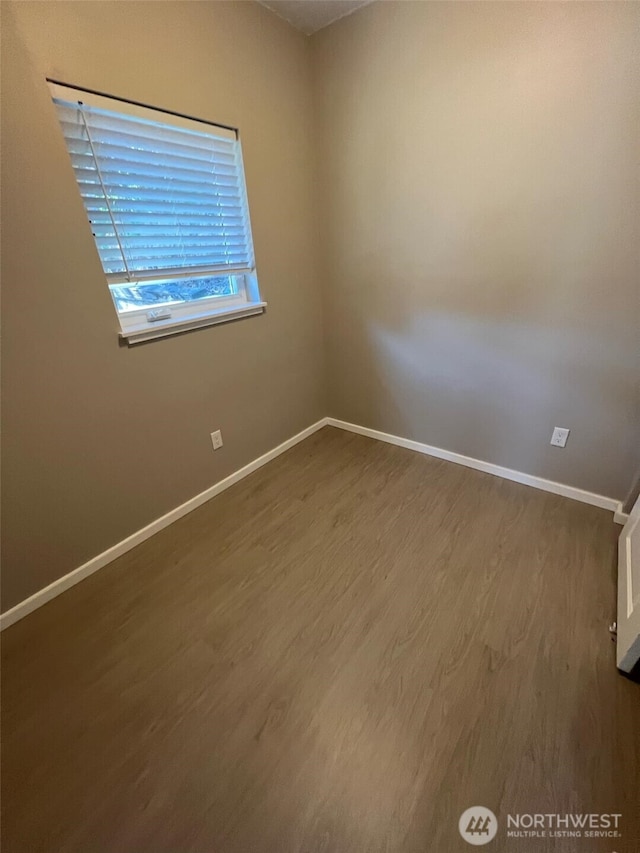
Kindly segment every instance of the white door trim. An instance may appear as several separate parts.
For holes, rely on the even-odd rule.
[[[617,624],[617,666],[621,671],[630,672],[640,659],[640,590],[637,581],[640,576],[640,553],[635,553],[634,546],[637,551],[637,533],[640,523],[640,498],[638,498],[620,535],[618,547],[618,601]],[[636,534],[636,546],[633,545],[633,534]],[[634,584],[634,568],[636,580]]]

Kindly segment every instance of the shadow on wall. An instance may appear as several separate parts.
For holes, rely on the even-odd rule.
[[[619,404],[633,392],[633,376],[623,377],[615,368],[615,353],[606,352],[605,363],[590,364],[579,334],[518,323],[508,325],[436,312],[430,315],[412,319],[407,333],[395,333],[374,325],[369,331],[372,353],[377,353],[380,379],[394,408],[406,414],[399,426],[413,435],[423,424],[429,424],[441,436],[445,447],[469,447],[478,458],[502,458],[509,467],[522,466],[524,471],[539,471],[543,467],[551,431],[555,423],[558,410],[558,362],[569,377],[561,404],[569,410],[600,411],[600,423],[588,425],[589,431],[615,436],[619,426]],[[547,425],[538,442],[529,446],[525,456],[521,451],[521,436],[526,433],[532,421]],[[425,391],[438,396],[440,405],[447,405],[445,418],[431,410]],[[416,363],[412,343],[418,342],[421,349],[421,361]],[[593,458],[593,475],[598,474],[600,459]],[[616,385],[607,378],[610,374],[616,375]],[[491,403],[491,412],[485,412],[484,403]],[[415,406],[402,405],[408,400],[415,400]],[[387,407],[378,406],[378,415]],[[415,399],[421,392],[422,400]]]
[[[451,199],[443,189],[435,200],[416,190],[405,195],[406,204],[396,206],[397,194],[388,186],[381,194],[391,200],[391,207],[363,212],[357,198],[342,189],[333,224],[333,238],[344,267],[334,273],[340,294],[339,309],[333,309],[330,355],[334,384],[334,414],[359,423],[501,465],[623,499],[629,489],[638,410],[636,346],[624,303],[616,304],[615,294],[629,285],[610,263],[611,255],[629,253],[616,222],[617,201],[608,189],[592,209],[580,210],[568,192],[547,212],[548,201],[524,191],[515,174],[505,177],[513,197],[494,199],[472,190],[472,198]],[[574,431],[564,451],[549,446],[553,426],[566,426]],[[347,217],[352,213],[356,239],[348,240]],[[391,179],[385,169],[382,184]]]
[[[629,422],[628,443],[631,452],[632,412],[625,410],[634,393],[635,373],[619,369],[625,355],[603,342],[585,341],[581,333],[536,325],[466,317],[437,310],[409,318],[406,330],[391,329],[388,322],[349,320],[352,357],[340,366],[342,403],[348,405],[356,422],[376,426],[386,431],[531,473],[562,478],[562,460],[548,444],[554,425],[572,427],[579,418],[582,439],[605,443],[614,435],[620,441],[621,414]],[[595,453],[582,460],[583,480],[599,481],[602,476],[602,459]],[[523,447],[522,436],[538,425],[536,440]],[[366,374],[360,397],[351,397],[350,390]],[[625,471],[612,471],[609,494],[616,494],[616,477]],[[544,469],[549,453],[555,453],[553,475]],[[589,357],[595,346],[602,356],[596,360]],[[592,420],[593,411],[599,414],[598,422]],[[559,384],[564,387],[559,401]]]
[[[403,271],[390,266],[388,258],[402,256],[402,251],[381,251],[361,264],[373,273],[350,270],[339,277],[344,283],[339,311],[332,319],[338,330],[330,345],[336,414],[362,424],[512,468],[621,498],[627,494],[632,474],[626,463],[633,459],[637,400],[637,364],[629,357],[635,346],[602,301],[598,278],[587,278],[592,232],[586,228],[583,245],[567,239],[562,252],[556,246],[554,272],[532,245],[518,249],[514,225],[496,222],[493,239],[485,239],[474,230],[456,235],[424,249],[425,266],[435,268],[432,278],[414,268]],[[566,449],[560,452],[548,444],[554,425],[574,430]],[[562,269],[573,270],[573,277],[562,274]]]

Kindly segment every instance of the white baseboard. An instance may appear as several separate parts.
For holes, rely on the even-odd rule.
[[[542,478],[516,471],[439,448],[328,417],[322,419],[166,514],[52,583],[0,615],[0,630],[8,627],[182,517],[327,425],[335,427],[468,467],[506,479],[612,511],[615,523],[624,524],[628,516],[623,513],[620,501]]]
[[[53,582],[4,613],[0,615],[0,631],[8,627],[144,541],[217,495],[325,426],[327,422],[326,418],[317,422],[184,503],[90,560],[81,566]]]
[[[621,512],[621,502],[615,499],[603,496],[570,486],[503,467],[415,441],[402,438],[376,430],[356,425],[330,417],[326,419],[326,424],[345,430],[405,448],[427,455],[462,465],[509,480],[609,510],[617,514]]]
[[[624,512],[620,510],[616,510],[614,513],[614,517],[613,519],[616,524],[623,526],[626,524],[629,518],[629,514]]]

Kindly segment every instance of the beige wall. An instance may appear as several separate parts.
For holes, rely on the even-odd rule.
[[[371,5],[313,37],[320,136],[322,247],[331,415],[619,499],[625,498],[639,462],[639,353],[640,199],[637,168],[639,152],[639,3],[444,3],[384,2]],[[554,424],[573,430],[565,451],[548,446]]]
[[[638,468],[638,300],[639,252],[637,4],[376,3],[307,40],[261,6],[246,2],[3,2],[3,72],[2,267],[3,279],[3,610],[8,608],[326,414],[623,499]],[[128,349],[117,345],[116,320],[45,83],[45,75],[241,127],[260,284],[270,307],[266,315]],[[547,445],[553,425],[571,427],[571,439],[563,452]],[[225,449],[213,455],[208,433],[222,427]],[[323,363],[322,307],[328,368]]]
[[[3,611],[325,415],[320,307],[314,275],[315,227],[313,216],[311,73],[308,39],[255,3],[124,2],[2,2],[3,58],[2,268],[3,278]],[[130,349],[118,347],[117,323],[46,86],[45,75],[171,109],[240,126],[260,285],[269,305],[267,315],[198,331]],[[222,428],[225,447],[214,455],[208,434]]]

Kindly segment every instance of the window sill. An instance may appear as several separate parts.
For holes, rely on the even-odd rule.
[[[129,346],[167,336],[174,335],[201,328],[263,313],[267,305],[267,302],[251,302],[235,308],[221,308],[216,311],[179,317],[174,317],[152,323],[146,322],[130,325],[120,331],[120,338],[127,342]]]

